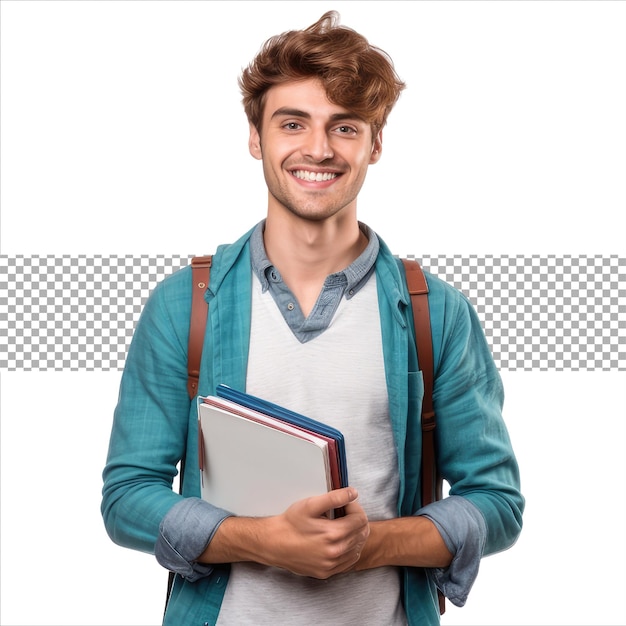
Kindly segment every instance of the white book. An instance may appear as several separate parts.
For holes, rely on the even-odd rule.
[[[328,442],[315,434],[221,398],[200,398],[198,404],[202,498],[239,516],[264,516],[282,513],[294,502],[303,498],[324,493],[332,489]]]

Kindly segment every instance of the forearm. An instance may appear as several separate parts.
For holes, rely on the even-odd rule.
[[[374,522],[370,522],[370,534],[355,569],[362,570],[385,566],[408,566],[432,568],[436,567],[441,568],[447,567],[451,562],[453,557],[434,523],[422,516],[413,516]]]

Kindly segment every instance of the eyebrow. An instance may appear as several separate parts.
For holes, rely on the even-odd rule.
[[[299,117],[305,119],[311,119],[311,113],[294,108],[286,107],[281,107],[272,114],[271,119],[281,116],[288,116]],[[330,116],[330,121],[355,120],[364,121],[361,117],[349,112],[345,112],[341,113],[336,113]]]

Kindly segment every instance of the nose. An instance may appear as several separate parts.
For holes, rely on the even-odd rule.
[[[325,128],[321,129],[313,129],[307,134],[305,144],[303,147],[304,156],[305,156],[317,162],[320,162],[331,158],[335,155]]]

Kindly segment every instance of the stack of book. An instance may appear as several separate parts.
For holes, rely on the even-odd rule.
[[[214,396],[199,397],[198,402],[199,458],[203,499],[238,515],[247,516],[264,516],[282,513],[295,501],[348,485],[344,437],[340,431],[273,403],[220,384]],[[330,517],[341,513],[330,511]]]

